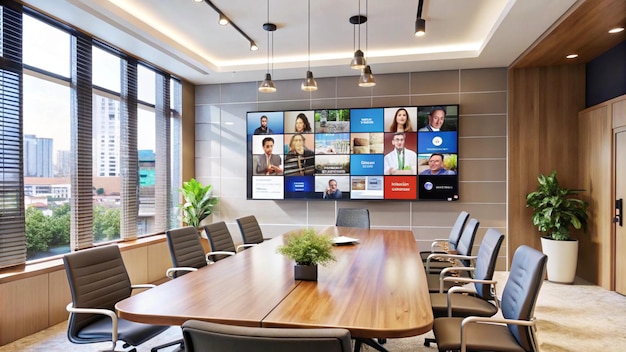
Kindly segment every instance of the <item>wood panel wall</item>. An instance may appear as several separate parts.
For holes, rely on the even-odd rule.
[[[509,93],[508,160],[508,239],[509,261],[517,247],[525,244],[540,250],[540,234],[531,221],[532,211],[524,206],[526,195],[537,188],[537,177],[540,173],[549,174],[555,169],[560,183],[567,187],[576,188],[580,186],[577,151],[578,145],[578,114],[585,106],[585,66],[575,65],[513,69],[509,69],[508,76]]]
[[[612,168],[612,136],[611,104],[604,103],[594,107],[581,111],[579,115],[579,169],[580,187],[586,190],[581,194],[581,198],[588,202],[590,218],[588,232],[578,234],[579,244],[579,253],[577,275],[608,289],[612,289],[612,279],[613,275],[612,266],[613,257],[612,252],[612,179],[613,175]]]

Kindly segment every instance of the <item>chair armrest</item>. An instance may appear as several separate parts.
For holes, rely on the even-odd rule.
[[[464,281],[462,280],[458,280],[461,279],[466,279],[464,278],[453,276],[448,276],[448,273],[450,273],[462,271],[472,272],[476,269],[473,267],[449,267],[442,269],[442,270],[439,275],[440,286],[439,290],[440,294],[444,292],[444,281]]]
[[[166,274],[167,277],[171,279],[173,278],[173,274],[177,271],[183,271],[190,272],[199,270],[197,268],[189,267],[173,267],[175,268],[171,268],[167,269]]]
[[[438,253],[432,253],[427,257],[426,262],[426,273],[430,272],[430,261],[435,258],[446,259],[451,259],[470,260],[474,260],[478,257],[476,256],[468,256],[456,254]]]
[[[449,243],[449,239],[434,239],[432,243],[431,244],[431,253],[435,252],[435,250],[437,247],[442,248],[441,243],[444,242]]]
[[[467,334],[466,329],[470,324],[475,323],[479,324],[482,323],[488,323],[493,324],[493,323],[518,325],[530,327],[534,327],[536,325],[536,321],[535,317],[530,320],[520,320],[499,318],[489,317],[481,317],[471,316],[463,319],[461,325],[461,352],[467,352]],[[535,346],[534,350],[538,350],[538,346],[536,346],[536,340],[533,335],[532,342]]]
[[[107,309],[89,308],[81,308],[73,307],[73,302],[71,302],[66,306],[66,310],[71,313],[79,314],[83,313],[92,314],[96,314],[105,315],[112,319],[112,340],[113,346],[112,350],[114,350],[116,343],[118,339],[118,318],[115,312]]]
[[[136,285],[131,285],[131,289],[147,289],[156,287],[156,285],[152,284],[134,284]]]
[[[233,256],[237,253],[234,252],[224,251],[216,251],[212,252],[209,252],[205,254],[207,263],[214,263],[209,257],[212,255],[224,255]]]
[[[452,317],[451,295],[457,293],[465,293],[476,294],[476,291],[469,289],[463,286],[456,286],[449,289],[447,293],[447,307],[448,317]],[[493,280],[484,280],[464,278],[465,279],[471,280],[471,282],[490,284],[492,287],[492,295],[494,298],[495,304],[498,310],[500,310],[500,305],[497,297],[496,292],[497,281]]]
[[[240,251],[245,249],[248,248],[256,246],[256,244],[243,244],[236,247],[236,252],[240,252]]]

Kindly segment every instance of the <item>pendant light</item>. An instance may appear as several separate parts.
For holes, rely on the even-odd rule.
[[[270,7],[269,0],[267,0],[267,23],[263,24],[263,28],[267,33],[267,70],[264,81],[261,84],[258,89],[259,92],[264,93],[273,93],[277,90],[275,85],[272,79],[270,71],[270,49],[271,51],[272,62],[273,60],[273,46],[274,42],[273,38],[274,32],[277,28],[275,24],[269,22],[269,17]],[[270,31],[271,33],[271,46],[270,43]]]
[[[376,85],[376,82],[373,74],[372,73],[370,65],[366,65],[362,70],[359,80],[358,85],[361,87],[372,87]],[[366,21],[366,36],[365,34],[366,42],[366,53],[368,50],[368,24]],[[368,13],[368,0],[366,0],[366,17]]]
[[[353,27],[353,47],[356,48],[353,59],[352,59],[350,64],[350,68],[355,69],[363,69],[366,65],[366,61],[364,57],[364,53],[360,49],[360,35],[361,29],[360,25],[367,22],[367,17],[361,15],[360,10],[360,0],[358,0],[358,15],[350,17],[349,22],[354,25]],[[356,32],[356,27],[358,24],[358,35]],[[358,48],[357,46],[356,41],[358,36]]]
[[[315,91],[318,89],[317,84],[315,80],[311,71],[310,64],[310,31],[311,33],[310,26],[310,0],[308,0],[308,68],[305,79],[301,85],[301,90],[310,92],[311,91]]]

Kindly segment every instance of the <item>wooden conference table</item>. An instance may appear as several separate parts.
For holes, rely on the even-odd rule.
[[[333,250],[337,260],[326,267],[319,266],[318,282],[294,281],[294,262],[275,252],[276,248],[283,243],[283,235],[208,266],[175,279],[121,301],[115,306],[121,318],[137,322],[166,325],[180,325],[190,319],[245,326],[304,328],[344,328],[349,330],[353,338],[367,339],[378,338],[395,338],[419,335],[431,330],[433,318],[425,272],[412,231],[330,227],[320,232],[333,236],[347,236],[359,239],[359,244],[336,246]]]

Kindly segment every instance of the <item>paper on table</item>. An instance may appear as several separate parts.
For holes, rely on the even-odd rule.
[[[358,239],[345,236],[339,236],[333,238],[333,243],[336,244],[349,244],[358,243],[359,241]]]

